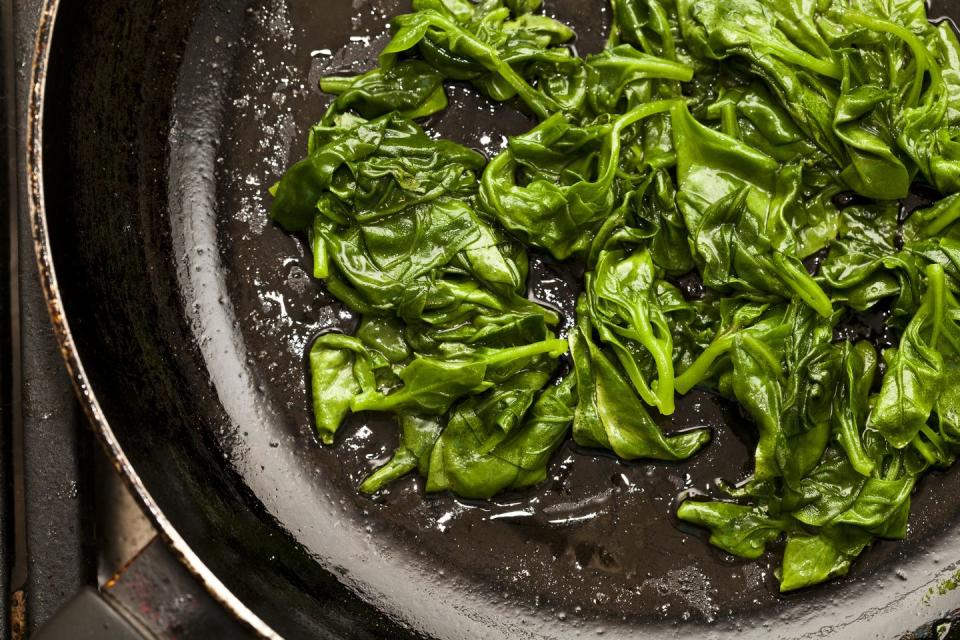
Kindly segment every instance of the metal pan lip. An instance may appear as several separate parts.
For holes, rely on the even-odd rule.
[[[60,0],[43,0],[32,57],[27,108],[26,153],[27,206],[35,255],[39,272],[41,286],[59,348],[78,398],[93,430],[114,465],[175,556],[219,604],[258,637],[281,640],[281,636],[231,592],[190,546],[158,506],[123,450],[104,413],[91,387],[67,320],[55,270],[47,224],[43,182],[43,117],[47,75],[54,29],[60,4]]]

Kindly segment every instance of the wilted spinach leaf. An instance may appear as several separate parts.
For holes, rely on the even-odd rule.
[[[612,363],[590,339],[587,326],[581,325],[571,335],[571,348],[576,373],[578,401],[573,424],[573,438],[580,445],[609,449],[624,459],[647,458],[665,460],[681,460],[690,456],[709,440],[709,431],[701,429],[672,435],[664,434],[640,402],[638,397]]]
[[[682,520],[710,529],[710,543],[732,554],[747,558],[758,558],[764,553],[767,544],[774,542],[788,525],[785,521],[771,518],[755,508],[724,502],[705,502],[689,500],[682,502],[676,514]]]
[[[784,554],[783,565],[779,573],[781,592],[790,591],[822,582],[834,577],[844,575],[848,572],[851,563],[872,540],[871,534],[857,527],[839,525],[834,527],[826,527],[813,535],[802,533],[788,535]]]

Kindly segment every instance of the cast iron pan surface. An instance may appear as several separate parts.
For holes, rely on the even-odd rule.
[[[96,0],[62,0],[52,33],[41,34],[34,100],[33,148],[35,221],[41,268],[64,351],[91,416],[129,478],[185,560],[227,605],[262,634],[304,637],[556,638],[578,636],[649,638],[763,637],[893,638],[960,606],[960,594],[948,588],[960,563],[960,471],[928,474],[915,497],[907,542],[876,542],[856,563],[850,577],[787,596],[779,596],[772,573],[778,553],[753,561],[737,560],[708,545],[702,531],[682,525],[672,515],[681,492],[708,491],[717,478],[741,480],[750,470],[751,428],[735,409],[712,395],[693,393],[666,427],[712,426],[714,439],[704,452],[681,464],[628,463],[568,444],[555,457],[544,485],[482,503],[423,493],[422,481],[408,476],[375,500],[356,493],[358,481],[391,452],[397,440],[390,421],[365,416],[344,426],[334,447],[321,446],[313,433],[304,355],[312,336],[332,328],[350,330],[356,320],[312,279],[305,244],[269,223],[267,189],[304,150],[306,132],[327,104],[315,86],[321,74],[368,69],[385,40],[387,19],[407,9],[402,0]],[[508,105],[493,105],[460,85],[452,87],[452,106],[426,126],[489,154],[532,122]],[[576,27],[580,54],[601,48],[609,17],[600,0],[552,0],[547,10]],[[570,314],[581,273],[572,268],[535,255],[531,292]],[[960,15],[960,5],[948,2],[932,8],[930,16]]]

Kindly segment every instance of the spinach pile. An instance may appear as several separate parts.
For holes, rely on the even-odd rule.
[[[576,56],[570,28],[539,12],[539,0],[413,0],[413,13],[397,17],[377,68],[358,76],[324,78],[321,89],[337,96],[310,134],[307,154],[273,186],[272,218],[288,231],[305,233],[313,253],[313,275],[361,320],[355,335],[328,333],[315,339],[309,354],[316,429],[328,445],[350,412],[392,412],[399,426],[399,445],[390,460],[365,479],[359,489],[370,494],[414,469],[425,478],[426,489],[481,499],[543,481],[551,455],[567,439],[629,459],[684,460],[708,443],[707,429],[665,434],[653,417],[673,414],[676,398],[696,386],[735,400],[756,429],[754,474],[722,486],[723,497],[682,501],[677,516],[709,530],[712,544],[734,555],[753,559],[784,539],[780,591],[797,589],[846,573],[853,559],[875,538],[905,538],[912,490],[927,469],[951,465],[960,450],[960,147],[960,46],[948,23],[930,24],[922,0],[614,0],[610,39],[601,54]],[[509,101],[539,121],[492,159],[426,132],[416,121],[446,108],[448,82],[466,83],[495,102]],[[584,265],[583,289],[567,339],[557,337],[558,314],[526,296],[530,248]],[[852,329],[865,313],[881,317],[894,340],[882,350]],[[941,197],[905,219],[900,202],[918,182]],[[702,295],[677,288],[680,277],[700,279]]]

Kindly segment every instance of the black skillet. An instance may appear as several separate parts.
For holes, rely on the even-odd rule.
[[[321,115],[326,101],[315,88],[320,74],[363,69],[382,45],[385,21],[405,8],[400,0],[61,0],[47,0],[37,47],[29,130],[34,232],[44,286],[63,352],[89,416],[115,461],[183,561],[232,612],[263,636],[351,638],[425,636],[443,638],[678,637],[895,638],[960,606],[960,593],[948,588],[960,562],[960,472],[931,474],[918,489],[907,542],[879,542],[863,555],[848,578],[786,597],[776,594],[774,555],[749,563],[723,555],[671,516],[678,493],[708,489],[717,477],[739,480],[749,467],[750,428],[723,401],[701,394],[687,401],[667,428],[712,425],[715,439],[705,452],[682,465],[627,463],[567,445],[556,457],[545,485],[483,504],[423,494],[420,481],[408,477],[375,501],[355,493],[356,482],[395,445],[390,422],[369,418],[345,426],[334,447],[321,447],[312,431],[303,355],[310,338],[327,327],[350,328],[353,320],[309,276],[304,244],[268,223],[266,189],[290,161],[304,153],[306,128]],[[531,122],[508,106],[492,106],[462,87],[454,87],[454,106],[428,126],[491,154]],[[581,54],[600,47],[609,17],[600,0],[553,0],[548,8],[578,29]],[[537,256],[532,288],[567,310],[576,290],[577,274]],[[935,7],[930,15],[960,14],[956,0]]]

